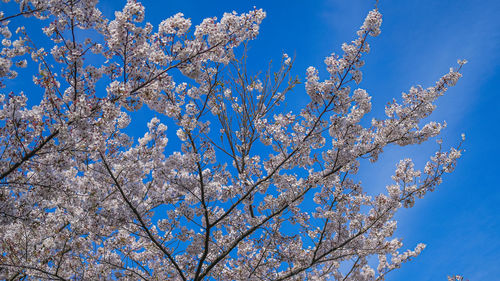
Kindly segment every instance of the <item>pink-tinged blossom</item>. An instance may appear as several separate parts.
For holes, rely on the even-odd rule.
[[[272,66],[261,75],[247,72],[239,47],[256,38],[266,13],[255,8],[245,13],[224,13],[220,19],[212,17],[195,24],[180,12],[166,19],[156,27],[146,22],[147,11],[140,2],[129,0],[110,20],[103,16],[94,0],[66,1],[59,0],[35,1],[17,1],[27,20],[46,20],[43,30],[51,45],[45,49],[36,47],[27,30],[8,21],[0,21],[0,79],[14,79],[28,64],[39,68],[31,80],[42,92],[39,104],[31,106],[26,93],[6,92],[0,95],[0,279],[177,280],[383,280],[387,274],[419,255],[426,245],[418,244],[412,249],[405,249],[401,239],[393,236],[398,225],[394,218],[398,209],[411,207],[428,192],[434,191],[445,174],[453,171],[463,151],[460,145],[445,151],[439,141],[439,149],[422,168],[409,159],[400,160],[390,183],[382,194],[368,194],[354,176],[363,167],[361,159],[373,161],[389,146],[418,144],[439,135],[447,124],[427,120],[436,107],[435,101],[461,78],[460,69],[467,61],[458,61],[459,69],[452,69],[431,87],[416,86],[387,104],[384,118],[363,122],[372,107],[372,96],[358,86],[362,81],[363,56],[370,51],[368,40],[380,34],[382,16],[377,10],[370,11],[354,40],[341,46],[341,53],[328,56],[321,67],[308,66],[305,76],[305,96],[309,97],[307,106],[298,112],[284,111],[282,106],[300,81],[290,75],[294,59],[284,53],[276,70]],[[125,133],[143,105],[156,115],[148,122],[143,135],[135,139]],[[90,39],[80,38],[81,29],[93,34]],[[3,87],[10,81],[0,80]],[[450,280],[463,280],[454,275]]]

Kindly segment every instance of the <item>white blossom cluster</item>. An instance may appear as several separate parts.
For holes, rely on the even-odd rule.
[[[207,18],[197,25],[180,13],[164,20],[156,27],[145,21],[146,11],[141,3],[131,0],[109,20],[98,9],[97,0],[15,0],[21,10],[17,15],[0,14],[1,51],[0,56],[0,78],[15,79],[16,73],[28,65],[39,66],[32,84],[42,92],[38,101],[33,93],[0,92],[0,279],[18,280],[383,280],[386,274],[419,255],[426,245],[418,244],[412,250],[403,248],[402,240],[393,236],[397,226],[394,216],[398,209],[412,207],[416,200],[437,187],[445,173],[452,172],[462,152],[460,146],[446,151],[440,148],[420,171],[410,159],[400,161],[385,194],[369,194],[354,177],[361,167],[360,159],[375,161],[387,146],[419,144],[438,135],[447,124],[428,121],[436,100],[458,82],[463,61],[431,87],[415,86],[385,107],[386,118],[372,120],[368,126],[361,120],[372,110],[371,97],[366,90],[352,87],[362,82],[363,55],[369,52],[369,37],[380,35],[381,15],[377,10],[370,11],[353,42],[342,45],[342,55],[333,54],[324,60],[328,78],[321,81],[318,69],[311,66],[306,70],[305,91],[310,98],[308,105],[298,113],[283,111],[285,101],[300,81],[290,75],[294,59],[284,53],[277,71],[273,68],[256,75],[246,72],[246,52],[235,49],[255,38],[266,13],[256,8],[246,13],[226,13],[220,18]],[[50,48],[37,47],[26,27],[17,26],[16,39],[10,30],[22,17],[47,23],[43,31],[50,41]],[[146,134],[136,140],[124,133],[143,104],[157,115],[148,122]],[[178,146],[167,138],[178,138]]]

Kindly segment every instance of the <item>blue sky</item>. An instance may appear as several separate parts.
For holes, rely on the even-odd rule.
[[[446,120],[448,126],[443,133],[444,147],[458,144],[462,132],[466,134],[465,152],[455,172],[446,176],[443,183],[436,191],[417,203],[415,207],[398,213],[399,226],[396,236],[403,237],[406,247],[413,247],[421,241],[428,246],[419,257],[388,276],[387,280],[445,280],[448,274],[462,274],[471,280],[496,280],[500,274],[498,263],[500,259],[500,195],[498,173],[500,153],[497,143],[500,127],[500,88],[497,83],[500,79],[500,2],[491,0],[477,1],[388,0],[379,2],[379,8],[383,15],[382,35],[371,40],[371,53],[367,55],[362,86],[373,96],[373,116],[381,116],[385,103],[416,84],[430,86],[451,67],[456,67],[456,59],[466,59],[470,62],[463,69],[464,77],[438,101],[438,108],[431,118],[438,121]],[[269,60],[279,60],[283,51],[296,56],[294,72],[303,79],[306,67],[313,65],[325,73],[322,60],[333,51],[339,52],[341,43],[353,39],[367,12],[372,9],[375,1],[359,0],[344,1],[338,0],[316,1],[291,0],[287,1],[210,1],[185,0],[181,1],[144,1],[148,20],[154,24],[177,12],[182,12],[196,24],[204,17],[218,16],[231,11],[244,12],[255,6],[268,12],[259,37],[251,43],[250,60],[254,69],[264,68]],[[383,192],[399,159],[411,157],[421,166],[438,147],[433,140],[422,146],[389,148],[376,164],[365,163],[359,176],[368,192]],[[290,104],[300,105],[307,100],[301,85],[290,98]],[[104,9],[111,10],[118,7],[113,4]]]
[[[363,86],[373,97],[374,115],[381,114],[384,104],[415,84],[430,86],[451,67],[456,67],[456,59],[466,59],[470,62],[464,67],[462,80],[438,101],[438,108],[432,118],[439,121],[446,120],[449,126],[443,133],[444,145],[456,145],[462,132],[466,134],[465,153],[454,173],[445,177],[444,182],[436,191],[417,203],[415,207],[398,214],[399,228],[396,235],[404,238],[403,242],[410,248],[422,241],[428,245],[421,256],[389,275],[387,280],[446,280],[446,275],[460,273],[472,280],[494,280],[500,276],[500,268],[497,263],[500,258],[500,194],[497,175],[500,153],[495,141],[499,138],[500,88],[496,82],[500,80],[500,1],[433,1],[429,0],[401,1],[380,1],[379,6],[383,16],[382,34],[371,41],[372,51],[366,58]],[[313,65],[322,70],[323,59],[333,51],[340,51],[341,42],[352,40],[365,15],[373,6],[374,1],[353,0],[349,1],[203,1],[186,0],[170,2],[166,5],[159,1],[145,1],[148,19],[153,22],[180,10],[195,23],[207,16],[219,16],[226,11],[242,12],[255,6],[268,12],[259,36],[251,45],[251,60],[257,69],[271,59],[278,60],[282,52],[296,55],[295,73],[303,78],[306,67]],[[401,158],[412,157],[418,163],[425,162],[437,147],[431,140],[427,145],[401,148],[395,147],[387,150],[378,163],[365,165],[360,177],[370,192],[381,191],[390,180],[395,165]],[[297,99],[306,99],[300,86],[293,96]]]
[[[466,59],[470,62],[463,69],[464,77],[438,101],[438,108],[431,118],[437,121],[447,120],[448,126],[443,133],[445,147],[459,143],[461,132],[466,134],[465,153],[454,173],[445,177],[444,182],[436,191],[417,203],[414,208],[402,211],[398,216],[399,226],[396,236],[403,237],[406,247],[411,248],[421,241],[428,245],[421,256],[389,275],[387,280],[446,280],[446,274],[462,274],[471,280],[496,280],[500,274],[500,268],[497,264],[500,259],[500,189],[498,177],[500,151],[496,143],[500,135],[500,88],[497,83],[500,79],[500,1],[488,0],[479,1],[467,0],[384,0],[378,4],[383,15],[382,34],[370,41],[372,52],[365,57],[364,79],[360,86],[373,96],[373,116],[382,116],[385,103],[413,85],[430,86],[451,67],[456,67],[456,59]],[[255,6],[267,11],[267,17],[261,26],[261,34],[250,45],[250,69],[265,69],[269,60],[279,61],[283,52],[296,56],[294,72],[303,82],[307,66],[316,66],[324,76],[323,59],[333,52],[339,52],[342,43],[353,39],[366,14],[375,5],[373,0],[350,0],[228,1],[208,1],[194,0],[172,1],[145,0],[146,20],[156,25],[176,12],[183,12],[196,26],[203,18],[214,16],[221,17],[223,12],[245,12]],[[420,167],[437,148],[434,140],[422,146],[388,148],[376,164],[363,163],[359,176],[369,193],[383,192],[400,158],[412,157]],[[289,105],[297,109],[308,100],[302,84],[289,97]],[[101,1],[101,7],[105,14],[111,17],[114,10],[121,9],[125,1]],[[137,135],[141,135],[147,128],[138,126]]]

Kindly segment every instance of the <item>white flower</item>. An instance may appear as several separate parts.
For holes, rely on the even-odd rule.
[[[181,141],[185,141],[187,140],[187,136],[184,130],[180,128],[176,131],[177,136]]]

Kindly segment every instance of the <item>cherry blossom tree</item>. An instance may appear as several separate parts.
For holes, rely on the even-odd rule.
[[[435,100],[458,81],[463,60],[428,89],[417,85],[386,105],[384,118],[367,121],[362,117],[371,111],[371,95],[356,86],[362,79],[363,55],[369,52],[369,38],[380,35],[381,15],[377,9],[370,11],[353,41],[342,45],[342,55],[333,54],[325,59],[325,79],[320,78],[319,70],[311,66],[306,70],[305,89],[309,102],[300,112],[287,112],[284,101],[304,92],[291,72],[294,59],[285,54],[277,65],[255,75],[247,71],[245,46],[256,37],[266,13],[258,8],[242,14],[226,13],[220,18],[207,18],[195,26],[181,13],[169,17],[155,27],[145,21],[145,9],[140,3],[130,0],[108,20],[99,10],[97,0],[14,0],[20,9],[14,13],[0,13],[2,44],[0,59],[1,94],[0,103],[0,279],[23,280],[383,280],[387,274],[419,254],[425,247],[422,243],[405,250],[400,239],[394,237],[396,210],[413,207],[416,199],[435,189],[445,173],[452,172],[462,151],[460,146],[446,150],[440,147],[423,168],[417,169],[411,159],[400,160],[386,193],[371,196],[355,178],[364,158],[375,162],[386,147],[419,144],[439,135],[446,124],[427,120],[435,108]],[[136,140],[125,131],[139,109],[145,106],[157,115],[148,122],[146,134]],[[22,72],[34,71],[30,92],[12,92],[8,87]],[[47,42],[35,42],[27,23],[42,21]]]

